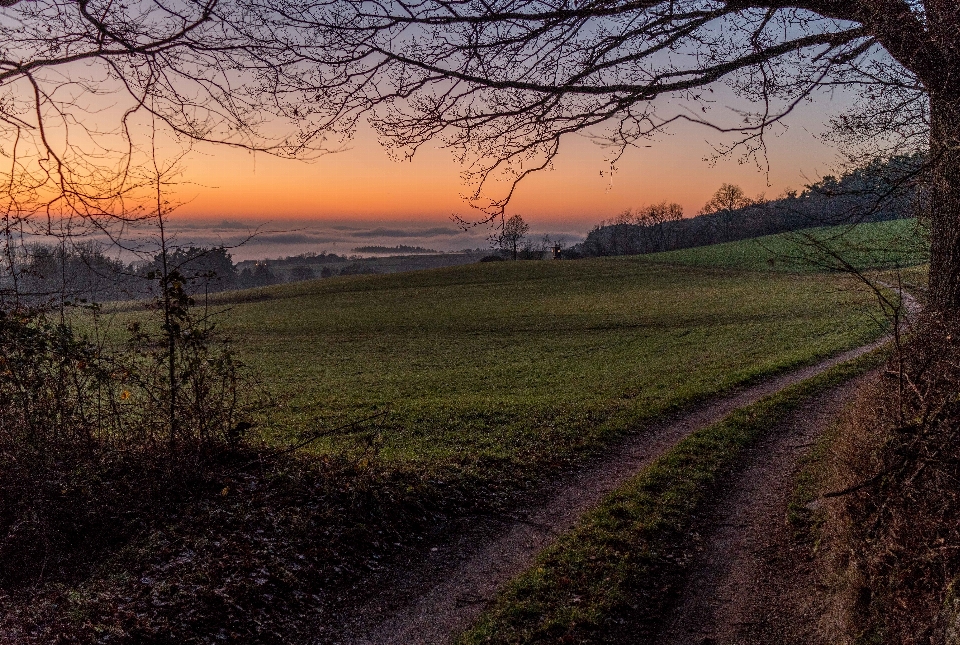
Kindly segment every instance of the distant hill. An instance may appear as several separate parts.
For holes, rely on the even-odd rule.
[[[394,247],[390,247],[377,245],[371,246],[363,246],[352,249],[352,252],[357,253],[395,254],[438,254],[439,251],[418,246],[398,245]]]
[[[701,247],[682,249],[645,255],[644,259],[650,262],[701,267],[771,271],[812,272],[842,270],[841,261],[858,270],[902,268],[919,265],[929,261],[926,233],[916,219],[910,218],[848,226],[820,227]]]
[[[803,229],[843,224],[878,222],[909,218],[915,216],[916,184],[914,180],[923,163],[923,156],[913,155],[874,161],[838,177],[828,176],[799,193],[791,193],[778,199],[763,201],[735,210],[706,214],[647,226],[633,223],[601,223],[590,232],[585,240],[570,249],[567,257],[649,254],[737,241]]]

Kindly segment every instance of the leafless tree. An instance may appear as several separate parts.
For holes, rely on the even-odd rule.
[[[498,239],[498,242],[501,248],[511,252],[513,261],[518,259],[518,250],[529,230],[529,224],[518,213],[505,220]]]
[[[196,141],[212,142],[299,159],[342,147],[367,102],[335,89],[343,79],[314,56],[309,62],[314,82],[308,97],[295,76],[303,59],[275,35],[276,26],[244,0],[2,0],[0,14],[0,217],[9,267],[17,250],[33,235],[52,235],[70,239],[91,231],[123,237],[129,225],[157,213],[153,204],[158,175],[154,161],[158,159],[169,185],[172,165]],[[321,95],[315,82],[321,72],[327,75],[331,90]]]
[[[667,227],[668,224],[678,222],[683,218],[683,208],[678,204],[674,203],[660,202],[662,203],[649,205],[638,212],[638,219],[647,237],[647,247],[652,251],[663,251],[674,247],[678,244],[676,227]]]
[[[862,99],[856,110],[836,120],[836,136],[863,149],[929,152],[924,202],[932,229],[931,303],[943,311],[960,308],[960,52],[960,6],[947,0],[811,0],[804,2],[751,2],[691,0],[625,2],[549,0],[270,0],[137,0],[118,4],[107,0],[8,0],[0,15],[0,122],[6,170],[5,211],[14,215],[75,213],[84,217],[121,211],[116,200],[135,193],[137,168],[132,121],[147,114],[178,136],[298,156],[340,146],[363,114],[369,114],[392,153],[407,157],[428,141],[440,139],[464,162],[472,202],[487,218],[499,217],[521,178],[551,165],[566,134],[601,130],[611,149],[611,168],[623,151],[683,119],[737,135],[721,153],[744,154],[763,162],[766,137],[801,103],[825,88],[852,87]],[[725,121],[717,105],[736,106],[736,122]]]
[[[763,162],[766,136],[801,103],[821,90],[842,86],[856,90],[862,99],[858,110],[836,121],[839,136],[880,149],[930,149],[926,201],[933,233],[931,299],[936,308],[950,310],[960,307],[960,57],[960,6],[953,0],[814,0],[791,2],[751,2],[704,0],[641,1],[569,0],[378,0],[280,0],[273,10],[294,25],[301,38],[294,47],[315,50],[335,42],[353,79],[376,77],[377,127],[398,154],[411,155],[425,142],[438,138],[458,152],[473,183],[470,197],[488,218],[501,215],[519,179],[552,163],[566,134],[605,128],[614,163],[622,151],[679,120],[695,121],[739,136],[725,152],[742,152]],[[745,99],[751,108],[738,112],[736,122],[724,122],[716,106]]]
[[[739,186],[728,183],[724,183],[704,206],[701,210],[701,214],[714,214],[718,216],[723,227],[722,238],[725,242],[731,240],[730,230],[736,213],[752,205],[756,202],[748,197],[744,191]],[[758,198],[757,203],[763,200]]]
[[[106,413],[113,428],[136,428],[136,433],[113,432],[124,440],[138,434],[147,447],[160,427],[172,452],[188,443],[225,445],[236,438],[239,395],[250,390],[228,348],[217,341],[210,310],[195,310],[191,283],[198,277],[165,224],[177,201],[172,188],[182,180],[181,163],[195,142],[209,142],[282,156],[303,158],[340,148],[370,100],[352,94],[340,73],[345,69],[313,57],[308,61],[314,83],[308,96],[296,76],[304,59],[275,34],[276,26],[244,0],[0,0],[0,314],[18,309],[18,316],[5,316],[0,358],[5,364],[23,353],[22,366],[1,386],[21,397],[24,423],[55,438],[72,420],[68,414],[36,417],[34,402],[53,397],[40,413],[63,406]],[[150,282],[157,325],[131,323],[129,347],[97,347],[97,361],[126,367],[106,370],[86,358],[87,341],[65,323],[66,288],[43,300],[24,291],[32,287],[17,268],[24,265],[66,272],[68,248],[89,233],[108,234],[115,244],[154,262],[139,283]],[[46,267],[23,261],[32,239],[58,237],[60,253],[49,258]],[[27,344],[35,327],[63,342]],[[95,372],[100,380],[85,381],[70,375],[63,366]],[[108,422],[82,414],[76,426],[86,431]],[[17,410],[7,405],[3,425],[14,428]],[[50,322],[48,307],[60,305],[60,329]],[[16,372],[45,374],[24,386]],[[315,84],[322,72],[330,88],[324,95]],[[151,228],[132,238],[130,230],[145,224]],[[137,405],[120,404],[133,396]]]
[[[650,253],[668,250],[675,245],[677,232],[674,227],[667,226],[668,223],[677,222],[683,218],[683,209],[679,204],[662,202],[633,209],[628,209],[618,214],[609,222],[601,222],[592,233],[595,249],[602,254],[627,255]]]

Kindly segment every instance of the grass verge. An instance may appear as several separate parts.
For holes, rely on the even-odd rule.
[[[828,521],[823,495],[829,491],[845,488],[847,484],[839,484],[837,472],[843,470],[842,462],[849,457],[853,449],[848,445],[851,441],[848,425],[848,409],[833,424],[822,431],[813,446],[801,459],[788,504],[786,518],[795,538],[808,544],[816,551],[824,537],[823,524]],[[873,353],[877,366],[886,363],[895,355],[893,345],[887,345]],[[861,387],[856,396],[863,397],[866,389]],[[856,399],[847,403],[854,407],[860,402]],[[863,450],[863,446],[857,446],[856,450]]]
[[[374,428],[378,459],[389,467],[424,471],[445,479],[465,474],[499,480],[505,471],[523,470],[581,454],[668,411],[864,343],[882,331],[872,317],[873,297],[844,277],[773,274],[723,274],[695,269],[655,266],[636,260],[565,262],[494,263],[412,274],[331,280],[277,288],[269,301],[236,304],[222,327],[282,403],[260,425],[266,436],[280,442],[388,409],[390,413]],[[348,455],[363,449],[368,436],[346,433],[311,445],[317,455]]]
[[[655,630],[663,611],[677,591],[686,567],[691,537],[688,533],[698,509],[709,500],[715,482],[735,467],[744,452],[765,430],[811,397],[883,363],[886,354],[876,352],[837,367],[732,414],[719,423],[693,433],[628,484],[613,493],[537,559],[536,564],[510,584],[471,630],[460,637],[460,645],[487,643],[600,643],[637,642]]]

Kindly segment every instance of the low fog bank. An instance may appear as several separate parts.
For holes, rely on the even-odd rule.
[[[449,221],[415,222],[381,221],[276,221],[259,223],[254,221],[223,219],[216,220],[182,219],[171,222],[177,244],[185,246],[227,246],[235,262],[253,260],[283,258],[302,254],[327,252],[342,255],[368,256],[382,254],[355,250],[373,247],[392,249],[398,247],[414,247],[446,253],[471,249],[490,249],[494,229],[488,226],[478,226],[465,231]],[[529,237],[534,240],[547,236],[551,242],[559,242],[567,247],[585,238],[586,230],[566,230],[561,227],[548,228],[532,223]]]

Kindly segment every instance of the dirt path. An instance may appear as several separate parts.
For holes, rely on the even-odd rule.
[[[752,452],[751,465],[728,484],[726,495],[705,523],[713,528],[707,531],[678,602],[656,642],[663,645],[757,645],[775,643],[779,645],[817,645],[820,641],[816,629],[823,602],[809,555],[809,546],[796,541],[785,519],[795,476],[803,455],[807,453],[821,431],[831,424],[856,386],[856,381],[835,389],[811,401],[774,429]]]
[[[735,410],[870,351],[882,344],[884,340],[840,354],[816,364],[766,381],[731,395],[702,404],[678,418],[670,419],[626,440],[606,455],[543,494],[540,498],[505,523],[492,520],[489,527],[474,527],[459,539],[431,554],[429,561],[412,568],[392,585],[385,585],[381,592],[354,615],[342,617],[341,634],[328,636],[324,641],[369,645],[447,644],[475,619],[501,586],[530,565],[536,554],[554,541],[558,534],[570,529],[581,515],[690,433],[720,420]]]

